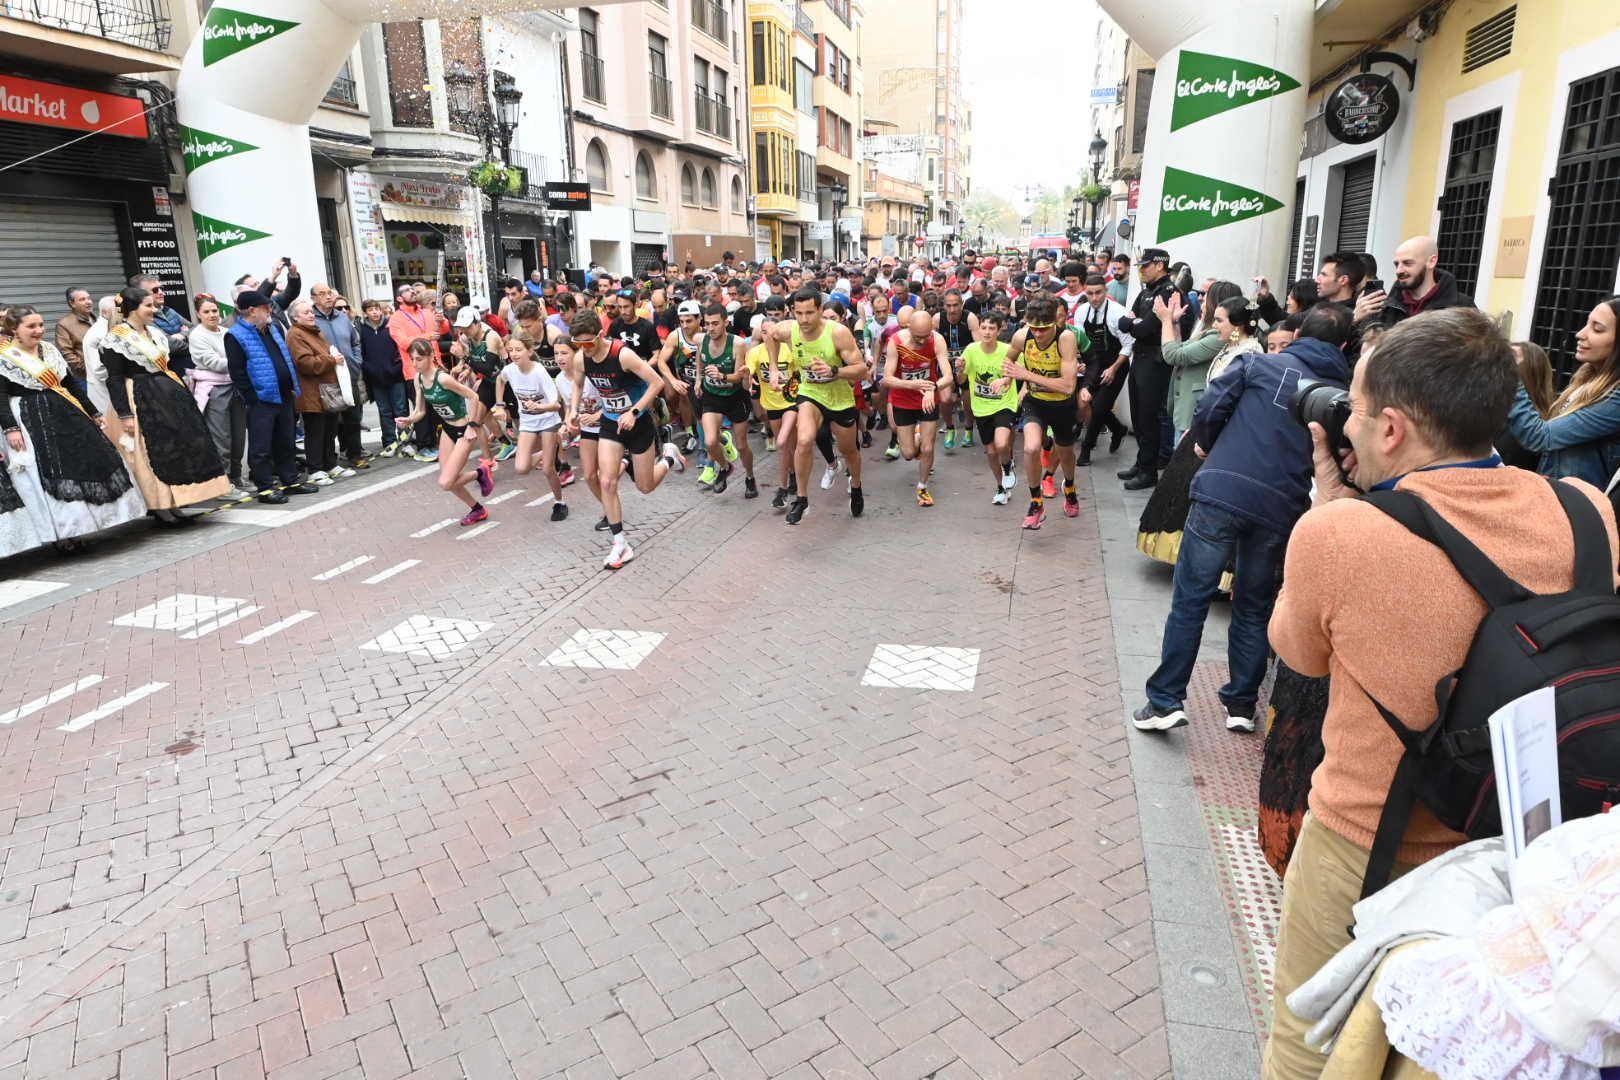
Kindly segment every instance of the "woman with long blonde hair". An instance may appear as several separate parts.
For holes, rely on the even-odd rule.
[[[1540,454],[1537,471],[1550,477],[1577,477],[1604,489],[1620,465],[1620,340],[1616,334],[1620,321],[1620,295],[1598,303],[1576,336],[1575,358],[1580,368],[1543,418],[1528,390],[1521,385],[1508,419],[1508,432],[1528,451]]]

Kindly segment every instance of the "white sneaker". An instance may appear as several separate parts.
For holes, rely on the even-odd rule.
[[[1004,490],[997,492],[992,499],[993,504],[998,505],[1006,505],[1009,500],[1008,493]]]
[[[334,478],[346,478],[356,475],[356,470],[346,467],[340,465],[333,468],[328,474]]]
[[[604,567],[616,570],[635,557],[635,553],[621,532],[614,540],[608,556],[604,561]]]
[[[665,442],[660,453],[671,462],[671,466],[678,472],[685,472],[687,467],[686,459],[673,442]]]
[[[1253,733],[1255,729],[1255,722],[1253,717],[1233,713],[1229,708],[1225,710],[1227,730],[1240,733]]]
[[[1006,471],[1003,471],[1000,482],[1003,490],[1008,491],[1015,487],[1017,482],[1015,473]]]
[[[830,490],[838,474],[840,463],[839,459],[835,456],[834,461],[826,466],[820,481],[820,486],[822,490]]]
[[[310,474],[307,481],[321,487],[334,485],[335,481],[326,471],[317,471]]]

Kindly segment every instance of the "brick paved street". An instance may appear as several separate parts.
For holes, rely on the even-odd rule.
[[[913,505],[913,467],[867,455],[868,517],[851,522],[838,485],[792,530],[761,500],[699,494],[689,474],[625,503],[638,559],[616,575],[602,571],[596,508],[581,485],[568,489],[575,514],[554,526],[539,483],[502,483],[489,532],[436,528],[454,509],[418,466],[396,463],[349,484],[398,483],[269,529],[265,511],[231,511],[183,533],[110,540],[86,560],[13,560],[0,614],[13,649],[4,671],[0,902],[0,1077],[702,1077],[1157,1077],[1171,1074],[1170,1046],[1096,509],[1084,488],[1082,517],[1021,532],[1017,505],[993,508],[980,450],[941,457],[934,509]],[[62,585],[24,600],[16,577]]]

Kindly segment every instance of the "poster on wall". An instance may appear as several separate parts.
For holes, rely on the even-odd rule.
[[[379,186],[371,174],[351,171],[348,175],[351,217],[356,253],[362,276],[362,299],[393,301],[386,233],[379,203]]]
[[[185,279],[170,197],[166,188],[147,185],[131,185],[127,205],[138,272],[157,277],[163,287],[166,305],[190,319],[190,293]]]

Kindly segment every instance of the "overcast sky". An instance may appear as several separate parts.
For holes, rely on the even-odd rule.
[[[1091,36],[1093,0],[964,0],[962,60],[965,99],[973,111],[972,183],[975,190],[989,189],[1021,205],[1023,193],[1015,189],[1026,183],[1040,183],[1052,188],[1078,183],[1090,140],[1089,112],[1083,109],[1095,64]],[[1082,110],[1076,115],[1061,100],[1062,88],[1072,73],[1085,73],[1075,81],[1075,94]],[[1067,112],[1078,122],[1065,133],[1053,117]],[[1042,104],[1038,117],[1029,107],[1033,101]]]

